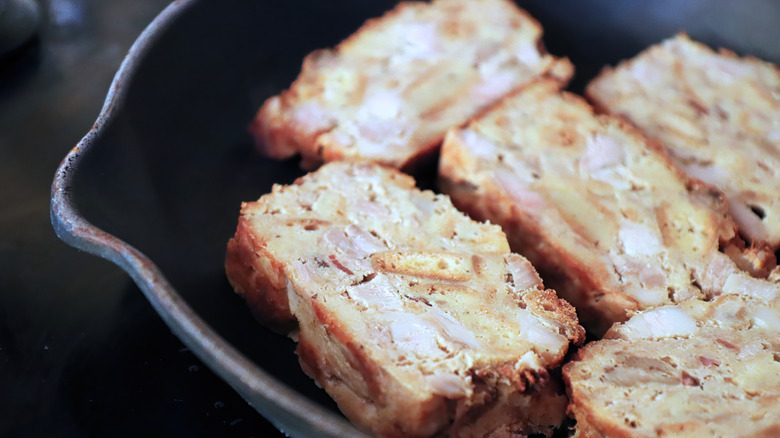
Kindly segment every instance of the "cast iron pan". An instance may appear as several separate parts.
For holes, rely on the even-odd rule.
[[[291,436],[363,436],[343,419],[332,401],[299,370],[292,341],[268,331],[254,321],[242,300],[232,292],[223,272],[225,245],[235,230],[240,203],[257,199],[276,183],[289,183],[302,174],[295,160],[282,162],[260,159],[245,128],[264,99],[288,86],[298,73],[303,56],[314,49],[333,46],[354,31],[365,20],[392,8],[394,2],[361,0],[319,1],[250,1],[182,0],[172,3],[140,36],[117,73],[97,122],[59,166],[52,188],[51,216],[58,235],[69,244],[113,261],[127,271],[176,335],[263,415]],[[551,53],[572,58],[578,73],[571,87],[576,92],[605,64],[612,64],[684,29],[695,39],[780,63],[780,3],[772,0],[731,1],[727,0],[660,0],[641,2],[633,0],[528,0],[519,3],[541,21],[546,31],[545,42]],[[431,174],[422,174],[420,181],[431,181]]]

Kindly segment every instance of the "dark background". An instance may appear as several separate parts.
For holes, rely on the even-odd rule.
[[[108,262],[76,250],[57,239],[49,221],[49,189],[57,164],[95,122],[114,74],[129,47],[141,31],[168,2],[163,0],[41,0],[42,24],[36,37],[14,52],[0,56],[0,437],[140,436],[274,436],[279,434],[232,390],[205,367],[174,337],[125,273]]]
[[[73,249],[57,239],[49,221],[49,189],[57,164],[95,122],[114,73],[132,42],[167,2],[163,0],[40,0],[43,21],[37,36],[15,52],[0,56],[0,436],[94,437],[137,436],[272,436],[280,434],[197,359],[175,338],[126,274],[111,263]],[[258,159],[243,128],[263,99],[293,80],[304,54],[315,48],[332,45],[356,29],[365,17],[376,16],[388,6],[369,0],[275,2],[259,0],[221,2],[205,0],[153,50],[131,86],[126,107],[85,162],[82,176],[76,181],[77,205],[99,226],[124,238],[151,257],[198,313],[245,354],[280,379],[323,404],[330,403],[298,369],[291,342],[259,327],[226,284],[221,265],[225,242],[234,228],[240,201],[255,199],[270,188],[271,181],[288,182],[300,173],[294,162],[274,163]],[[546,26],[545,42],[552,53],[570,56],[578,69],[572,88],[577,90],[606,63],[613,63],[683,29],[704,42],[780,62],[780,3],[772,0],[689,0],[660,0],[641,2],[630,0],[530,0],[519,2]],[[239,44],[219,45],[231,38]],[[244,30],[248,39],[234,38]]]

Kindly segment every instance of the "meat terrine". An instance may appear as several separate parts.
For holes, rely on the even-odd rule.
[[[275,186],[273,192],[243,206],[236,235],[228,244],[226,267],[228,278],[260,319],[290,334],[298,341],[297,350],[302,368],[334,398],[345,415],[362,428],[383,436],[484,436],[492,432],[550,434],[565,417],[566,400],[547,371],[559,365],[571,342],[581,343],[585,334],[572,307],[543,286],[538,274],[526,259],[510,252],[506,237],[498,226],[475,222],[455,209],[446,196],[416,189],[412,177],[373,163],[333,162],[287,186]]]
[[[325,161],[360,158],[367,159],[398,168],[407,167],[438,148],[447,129],[460,125],[511,90],[537,77],[548,76],[566,83],[573,73],[573,66],[565,59],[558,59],[546,53],[541,44],[542,28],[532,17],[509,0],[437,0],[430,2],[404,2],[380,18],[370,20],[354,34],[333,49],[319,50],[306,57],[300,74],[291,87],[264,103],[250,129],[261,151],[274,158],[287,158],[299,154],[303,156],[303,166],[309,168]]]
[[[726,194],[730,209],[741,233],[755,245],[766,243],[774,250],[780,248],[780,133],[780,69],[775,65],[750,57],[741,58],[726,49],[718,52],[681,34],[649,49],[614,68],[607,68],[587,87],[587,96],[601,110],[624,117],[640,128],[647,136],[660,142],[667,148],[674,161],[690,175],[718,187]]]
[[[543,79],[508,97],[466,127],[449,132],[442,148],[439,174],[442,190],[451,196],[455,204],[475,217],[502,225],[514,250],[529,258],[551,287],[576,307],[582,323],[596,334],[603,333],[613,322],[626,320],[630,312],[691,299],[707,299],[725,292],[748,290],[772,297],[776,290],[746,273],[720,248],[724,248],[742,263],[757,255],[739,239],[722,194],[711,186],[687,177],[670,159],[658,144],[647,140],[634,128],[617,118],[597,114],[581,97],[559,91],[559,83]]]

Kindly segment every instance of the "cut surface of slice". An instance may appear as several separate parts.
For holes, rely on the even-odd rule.
[[[617,325],[607,333],[607,339],[590,343],[576,353],[572,361],[565,365],[563,373],[571,399],[569,411],[577,420],[577,437],[639,437],[678,436],[746,437],[777,436],[780,431],[780,318],[776,304],[768,305],[741,296],[723,295],[710,302],[689,302],[682,305],[664,306],[636,315],[626,323]]]
[[[574,70],[569,61],[548,55],[541,47],[542,28],[534,19],[507,0],[437,0],[432,2],[404,2],[380,18],[370,20],[358,31],[333,49],[316,51],[306,58],[299,76],[288,90],[267,100],[259,112],[251,128],[260,150],[271,157],[286,158],[301,153],[304,167],[312,167],[324,161],[358,158],[368,159],[398,168],[407,167],[423,156],[437,149],[447,129],[461,124],[511,90],[537,77],[550,76],[566,83]]]
[[[259,201],[243,205],[236,236],[229,242],[226,269],[230,281],[261,320],[291,332],[297,341],[301,365],[336,401],[347,417],[363,428],[384,436],[428,436],[438,433],[454,436],[480,436],[502,428],[516,433],[548,433],[564,419],[565,398],[557,392],[547,370],[559,365],[571,342],[582,342],[584,335],[572,307],[545,288],[529,261],[510,252],[506,237],[498,226],[475,222],[455,209],[446,196],[416,189],[412,178],[395,170],[369,163],[333,162],[287,186],[277,186]]]
[[[750,57],[742,58],[726,50],[717,52],[681,34],[648,49],[636,57],[613,68],[607,68],[587,87],[587,95],[600,109],[627,118],[649,137],[658,140],[668,149],[671,156],[688,174],[717,187],[726,194],[731,212],[742,234],[756,244],[767,243],[774,250],[780,248],[780,121],[780,69],[775,65]]]
[[[502,225],[514,250],[529,258],[551,287],[576,307],[582,323],[596,334],[603,333],[613,322],[626,320],[628,312],[691,299],[707,299],[722,293],[745,290],[772,299],[778,288],[743,271],[719,247],[737,248],[741,242],[720,191],[684,175],[657,144],[644,139],[637,130],[617,118],[596,115],[582,98],[559,91],[559,83],[543,80],[521,89],[463,128],[450,131],[443,145],[439,170],[440,185],[457,206],[477,218]]]

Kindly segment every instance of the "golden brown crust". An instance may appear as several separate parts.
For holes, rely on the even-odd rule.
[[[540,24],[512,2],[505,0],[436,0],[431,3],[404,2],[381,17],[369,20],[357,31],[333,49],[318,50],[305,58],[300,75],[288,89],[265,101],[250,128],[262,153],[275,158],[287,158],[300,153],[303,166],[309,168],[334,160],[370,159],[397,168],[407,169],[435,154],[447,129],[462,124],[514,88],[536,77],[552,77],[564,84],[573,75],[573,68],[569,60],[553,58],[543,49]]]
[[[236,292],[243,296],[257,319],[276,331],[287,332],[295,326],[294,318],[290,312],[287,297],[287,281],[284,275],[284,264],[274,256],[272,252],[268,251],[264,241],[258,239],[242,216],[239,221],[235,236],[228,242],[225,265],[226,274],[228,279]]]

